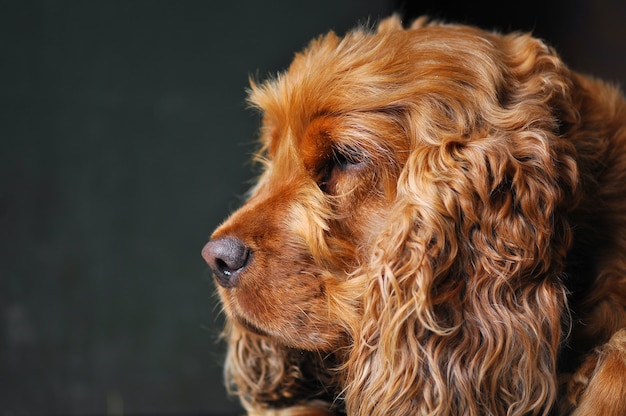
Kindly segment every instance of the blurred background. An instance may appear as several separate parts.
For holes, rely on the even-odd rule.
[[[172,1],[150,0],[34,1],[0,1],[0,415],[236,414],[241,412],[222,387],[223,344],[218,339],[223,321],[209,271],[199,254],[214,227],[240,204],[254,174],[249,162],[260,117],[245,107],[245,92],[249,75],[261,78],[285,68],[293,55],[314,36],[332,29],[341,34],[359,22],[376,20],[396,10],[407,18],[423,14],[503,30],[531,30],[555,46],[573,67],[622,84],[626,81],[626,2],[619,0],[530,1],[487,5],[479,2],[351,0],[281,1]]]

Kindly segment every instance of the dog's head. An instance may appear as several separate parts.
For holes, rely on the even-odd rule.
[[[263,114],[258,158],[264,169],[246,204],[217,229],[202,253],[213,270],[224,308],[233,325],[293,348],[328,351],[361,338],[372,344],[385,339],[392,351],[406,341],[407,334],[386,332],[382,320],[395,328],[415,317],[413,338],[425,332],[444,334],[457,331],[463,319],[462,308],[475,308],[474,317],[480,316],[479,307],[466,299],[483,292],[493,300],[505,296],[513,310],[531,306],[515,304],[515,297],[532,288],[532,303],[542,302],[547,321],[560,320],[559,304],[545,290],[554,283],[535,278],[560,268],[570,235],[557,213],[573,200],[576,178],[571,145],[557,139],[561,131],[577,121],[568,97],[569,84],[560,60],[541,42],[525,34],[500,35],[462,26],[427,24],[421,20],[404,30],[398,19],[390,17],[375,30],[354,30],[342,38],[331,33],[312,42],[306,50],[296,56],[288,71],[262,84],[252,83],[250,100]],[[559,335],[549,334],[550,349],[555,350]],[[492,310],[480,318],[505,319]],[[537,331],[554,331],[554,327],[538,325]]]

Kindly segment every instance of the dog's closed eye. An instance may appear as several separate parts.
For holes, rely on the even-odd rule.
[[[318,183],[321,190],[327,194],[332,194],[336,192],[337,185],[343,176],[356,174],[363,170],[367,164],[367,159],[363,151],[355,147],[342,146],[334,149],[329,157],[323,163],[320,172]]]

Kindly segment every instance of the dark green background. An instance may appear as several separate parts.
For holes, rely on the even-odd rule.
[[[464,8],[451,2],[407,2],[343,0],[291,1],[32,1],[0,2],[0,415],[43,414],[71,414],[226,413],[238,408],[226,398],[221,379],[222,344],[217,341],[222,322],[210,274],[199,253],[215,225],[239,205],[253,175],[248,164],[259,116],[244,106],[248,75],[264,76],[286,67],[294,53],[314,36],[331,28],[341,33],[358,22],[400,10],[409,15],[425,13],[503,29],[532,29],[555,44],[576,67],[617,81],[625,79],[624,8],[618,1],[568,2],[568,9],[526,6],[490,8],[474,3]]]

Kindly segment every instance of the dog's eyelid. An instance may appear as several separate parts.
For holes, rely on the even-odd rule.
[[[358,148],[355,146],[347,146],[338,146],[334,149],[333,154],[333,161],[340,169],[344,170],[350,167],[357,166],[363,166],[367,162],[368,158],[366,152],[362,149]]]
[[[333,155],[333,165],[338,168],[342,171],[348,170],[351,166],[357,165],[361,163],[353,154],[341,152],[335,152]]]
[[[341,180],[341,176],[345,174],[355,174],[366,168],[369,160],[365,152],[359,148],[347,145],[336,145],[332,150],[322,166],[319,172],[317,181],[320,188],[324,193],[332,194],[335,186]]]

